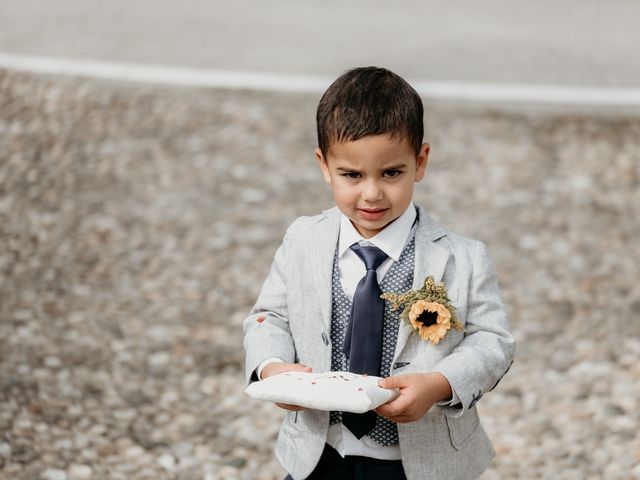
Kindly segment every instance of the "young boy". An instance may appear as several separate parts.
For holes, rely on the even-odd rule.
[[[412,201],[414,184],[423,180],[430,146],[423,142],[423,105],[416,91],[400,77],[383,68],[355,68],[339,77],[324,94],[317,108],[318,149],[314,152],[326,182],[331,186],[336,206],[316,216],[298,218],[287,231],[255,305],[244,322],[247,382],[255,381],[286,371],[351,371],[382,376],[381,387],[400,389],[400,397],[366,414],[318,411],[278,403],[287,412],[276,445],[276,456],[293,479],[476,479],[485,469],[495,453],[479,421],[475,405],[482,395],[495,387],[512,363],[515,346],[496,280],[495,269],[484,245],[446,230]],[[436,320],[437,338],[425,337],[379,296],[381,292],[401,293],[422,288],[428,275],[443,283],[463,329],[447,328],[448,323]]]

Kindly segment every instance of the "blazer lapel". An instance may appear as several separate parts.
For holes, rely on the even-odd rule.
[[[449,250],[435,243],[435,241],[446,235],[446,230],[430,217],[422,207],[418,207],[418,212],[419,218],[415,236],[415,258],[413,288],[422,288],[425,278],[430,275],[433,276],[435,281],[439,282],[442,278],[450,255]]]
[[[430,217],[422,207],[418,206],[418,223],[415,235],[415,259],[413,285],[412,288],[415,290],[422,287],[427,276],[433,276],[435,281],[438,282],[442,279],[450,254],[448,250],[436,244],[435,241],[446,235],[446,230]],[[398,357],[404,348],[409,337],[413,332],[412,328],[405,322],[401,322],[393,362],[395,363]]]
[[[340,221],[340,214],[336,206],[331,209],[323,211],[326,219],[314,225],[314,232],[311,243],[309,247],[312,253],[311,258],[313,258],[312,268],[315,281],[317,301],[319,302],[323,323],[328,336],[331,324],[332,288],[333,261],[338,240]]]

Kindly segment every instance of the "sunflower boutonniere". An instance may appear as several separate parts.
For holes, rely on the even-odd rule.
[[[427,340],[437,345],[451,327],[462,330],[463,326],[457,318],[455,308],[448,297],[444,283],[436,283],[433,276],[428,276],[425,280],[423,287],[418,290],[411,290],[404,293],[385,292],[380,297],[391,302],[393,311],[405,305],[400,317],[410,323],[413,329],[417,331],[423,340]]]

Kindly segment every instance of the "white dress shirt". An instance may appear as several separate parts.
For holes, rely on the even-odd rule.
[[[342,213],[341,220],[338,247],[338,263],[341,285],[346,296],[352,301],[357,284],[367,272],[364,263],[350,247],[355,243],[365,246],[374,246],[382,250],[389,257],[376,269],[378,283],[380,283],[393,264],[398,260],[408,241],[412,238],[415,228],[414,223],[417,215],[415,206],[412,202],[404,213],[372,238],[365,239],[359,234],[349,219]],[[352,455],[364,456],[386,460],[397,460],[401,458],[399,446],[382,446],[366,435],[359,440],[341,423],[330,425],[327,441],[341,456]],[[268,359],[261,363],[257,370],[259,379],[263,369],[268,363],[284,361],[276,357]],[[452,405],[459,402],[458,397],[454,391],[452,399],[437,404],[439,405]]]

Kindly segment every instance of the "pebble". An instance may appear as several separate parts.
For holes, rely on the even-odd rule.
[[[55,356],[47,356],[45,359],[45,366],[49,368],[59,368],[62,364],[62,363],[59,357]]]
[[[11,445],[7,443],[0,443],[0,458],[7,459],[9,459],[11,455]]]
[[[68,468],[68,474],[69,480],[88,480],[92,478],[93,472],[91,467],[87,465],[73,464]]]
[[[149,365],[152,369],[157,370],[163,370],[169,364],[170,360],[170,356],[167,352],[161,351],[163,352],[158,352],[150,355],[149,360]]]
[[[176,464],[175,459],[172,455],[168,454],[164,454],[159,457],[158,456],[157,462],[161,467],[168,471],[173,471],[175,468]]]
[[[0,478],[155,480],[222,479],[281,480],[286,474],[272,452],[284,412],[269,404],[250,401],[245,394],[241,323],[254,302],[287,225],[298,216],[315,214],[333,204],[313,157],[315,96],[156,87],[0,71],[0,286],[0,373]],[[493,257],[518,346],[514,365],[497,388],[478,403],[482,423],[499,453],[481,479],[517,478],[640,479],[640,386],[639,261],[640,202],[639,117],[584,112],[494,111],[427,105],[426,132],[433,149],[427,176],[416,188],[415,199],[451,230],[486,242]]]
[[[50,468],[52,469],[46,469],[46,470],[42,472],[42,476],[43,480],[67,480],[67,474],[64,470],[56,469]]]
[[[125,449],[123,453],[125,458],[131,460],[135,459],[142,456],[145,452],[143,448],[136,445],[137,446],[132,446]]]

